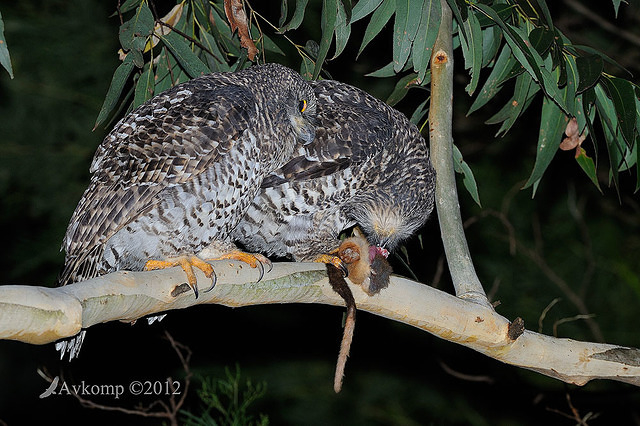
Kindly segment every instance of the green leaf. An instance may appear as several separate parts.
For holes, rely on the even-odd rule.
[[[346,17],[346,24],[349,25],[351,24],[352,12],[352,8],[353,8],[351,0],[341,0],[341,3],[345,11]]]
[[[565,55],[566,85],[565,103],[570,116],[575,117],[577,116],[576,103],[575,99],[577,94],[577,87],[579,82],[579,78],[576,61],[574,57],[570,55]]]
[[[345,7],[342,2],[338,2],[338,8],[337,21],[335,29],[336,50],[334,56],[331,58],[333,59],[337,58],[343,51],[347,43],[351,33],[351,25],[348,21],[348,17],[346,12]]]
[[[173,31],[172,31],[167,34],[159,36],[165,45],[175,57],[185,71],[191,78],[195,78],[211,72],[211,71],[199,58],[191,49],[188,43],[179,35]]]
[[[492,6],[493,9],[498,15],[502,21],[507,21],[511,18],[513,10],[516,6],[511,5],[507,4],[500,4],[494,3]],[[488,27],[496,25],[494,21],[485,15],[481,14],[477,17],[482,28]]]
[[[509,108],[509,116],[503,123],[500,129],[498,130],[497,135],[506,134],[530,102],[532,97],[539,89],[537,86],[533,85],[533,81],[530,75],[523,73],[516,80],[516,85],[513,98],[506,106]]]
[[[523,72],[523,69],[515,59],[511,53],[510,47],[505,45],[494,65],[492,70],[485,83],[482,89],[478,94],[475,100],[467,113],[469,115],[486,104],[490,100],[499,92],[502,87],[503,82]]]
[[[313,76],[314,80],[318,78],[329,49],[333,39],[333,36],[336,26],[338,10],[337,0],[323,0],[323,4],[321,20],[321,26],[322,34],[321,38]]]
[[[633,75],[631,72],[605,54],[595,49],[588,46],[578,45],[574,45],[566,44],[565,47],[568,51],[576,56],[584,56],[578,53],[579,50],[583,51],[589,54],[596,55],[600,57],[605,61],[614,66],[627,73],[632,77]]]
[[[313,73],[315,66],[314,62],[309,58],[307,56],[303,56],[300,68],[300,73],[302,77],[310,81],[313,77]]]
[[[628,81],[620,78],[608,77],[603,78],[602,82],[614,104],[616,114],[622,135],[628,146],[632,145],[634,141],[634,135],[636,119],[636,101],[633,84]]]
[[[116,69],[112,78],[112,80],[106,96],[95,123],[93,130],[95,130],[101,123],[105,121],[116,105],[124,87],[134,67],[133,58],[129,55],[127,55],[124,60]]]
[[[543,27],[533,28],[528,37],[531,45],[535,48],[539,55],[544,56],[548,51],[554,41],[554,33]]]
[[[351,24],[365,17],[370,14],[379,7],[383,0],[359,0],[353,8],[352,11]]]
[[[483,49],[482,56],[482,68],[487,67],[495,58],[502,43],[502,34],[500,29],[496,26],[492,26],[484,29],[482,33],[483,33],[483,40],[482,45]]]
[[[615,108],[613,102],[607,95],[603,87],[602,83],[598,83],[594,88],[595,94],[595,102],[600,118],[601,124],[605,138],[607,150],[609,156],[610,166],[610,178],[614,183],[617,190],[618,188],[618,172],[623,159],[622,154],[624,148],[620,143],[620,135]]]
[[[148,37],[153,33],[154,23],[154,19],[150,9],[146,3],[142,3],[138,8],[136,12],[132,18],[121,25],[119,31],[119,39],[122,46],[125,51],[134,50],[142,52],[146,44]]]
[[[468,165],[464,160],[461,153],[455,144],[453,147],[453,152],[454,170],[458,173],[463,174],[463,184],[478,206],[482,207],[475,178],[471,169]]]
[[[0,12],[0,64],[6,69],[9,74],[11,79],[14,78],[11,61],[4,33],[4,23]]]
[[[582,169],[585,173],[591,180],[600,192],[602,193],[598,180],[597,175],[596,167],[594,162],[592,158],[588,157],[585,150],[581,147],[578,148],[578,153],[575,158],[577,162]]]
[[[406,76],[402,77],[396,84],[392,92],[388,98],[386,102],[391,106],[393,106],[403,99],[408,92],[409,88],[418,86],[416,73],[411,73]]]
[[[250,31],[252,39],[258,44],[262,44],[262,49],[259,48],[259,50],[268,51],[279,54],[285,56],[285,54],[276,43],[267,36],[263,31],[262,35],[257,27],[258,26],[252,26]]]
[[[120,13],[125,13],[138,7],[142,1],[143,0],[126,0],[120,7]]]
[[[211,33],[204,31],[200,31],[200,42],[212,53],[203,52],[209,68],[213,71],[219,71],[226,72],[230,70],[228,63],[223,59],[227,57],[220,49],[216,40]]]
[[[279,27],[283,27],[287,17],[288,13],[288,0],[281,0],[281,11],[278,25]]]
[[[293,29],[297,29],[303,21],[306,8],[309,0],[296,0],[296,5],[295,9],[294,14],[290,22],[283,27],[280,28],[279,33],[281,34]]]
[[[615,17],[617,20],[619,8],[622,0],[612,0],[613,5],[615,14]],[[626,1],[625,2],[626,4]]]
[[[393,67],[394,63],[390,61],[390,63],[379,69],[370,73],[366,74],[365,75],[365,76],[370,77],[379,77],[377,78],[390,77],[396,75],[396,74]]]
[[[542,12],[542,15],[546,24],[549,28],[553,28],[554,27],[550,12],[549,11],[548,6],[547,8],[546,0],[536,0],[537,3],[539,7]]]
[[[409,121],[419,127],[421,122],[427,114],[429,110],[429,103],[430,97],[427,97],[422,103],[418,105],[418,106],[413,113]]]
[[[562,136],[566,127],[568,120],[557,104],[547,97],[544,97],[541,115],[541,123],[539,133],[535,164],[533,171],[523,188],[527,188],[535,184],[534,193],[540,180],[557,151],[562,139]]]
[[[139,77],[135,87],[133,107],[134,109],[152,97],[154,92],[154,75],[152,67],[148,66],[145,70]]]
[[[465,62],[465,68],[470,70],[472,78],[470,82],[465,89],[469,95],[473,94],[479,81],[480,72],[482,64],[482,44],[483,40],[482,31],[475,14],[469,12],[468,19],[462,24],[466,29],[466,36],[462,45],[462,49]]]
[[[418,30],[412,48],[412,56],[413,68],[418,74],[418,79],[421,83],[424,82],[433,48],[439,29],[441,18],[441,6],[439,0],[426,0],[424,6]]]
[[[407,29],[407,21],[409,14],[409,0],[395,0],[396,9],[394,25],[393,42],[392,47],[394,67],[394,72],[400,72],[408,59],[410,53],[411,41],[406,33]]]
[[[576,58],[576,63],[579,76],[579,83],[577,93],[581,93],[595,85],[602,73],[604,67],[602,58],[597,55],[589,55],[587,56],[580,56]]]
[[[395,0],[383,0],[383,3],[375,10],[365,31],[364,37],[356,57],[356,60],[372,39],[379,34],[382,29],[388,22],[395,11]]]

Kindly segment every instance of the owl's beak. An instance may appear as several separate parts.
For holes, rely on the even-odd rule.
[[[302,117],[292,117],[293,123],[299,138],[303,143],[303,145],[307,145],[311,143],[315,138],[315,127],[308,121]]]

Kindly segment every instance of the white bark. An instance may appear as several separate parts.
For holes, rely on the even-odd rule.
[[[240,306],[275,303],[319,303],[342,306],[344,301],[328,285],[324,264],[294,263],[277,263],[257,284],[258,272],[241,263],[225,261],[213,263],[219,280],[216,287],[208,293],[201,293],[198,301],[185,282],[185,273],[179,268],[146,272],[119,272],[60,288],[11,285],[0,286],[0,338],[17,340],[33,344],[44,344],[75,335],[82,329],[100,323],[117,320],[131,321],[149,315],[199,304],[219,304],[229,306]],[[508,336],[509,321],[488,307],[455,297],[426,285],[394,275],[389,287],[371,298],[357,286],[351,285],[358,309],[411,325],[447,340],[466,346],[503,362],[536,371],[569,383],[582,385],[593,379],[612,379],[640,386],[640,350],[612,345],[586,342],[551,337],[527,331],[512,341]],[[207,288],[208,281],[201,272],[196,271],[201,288]]]

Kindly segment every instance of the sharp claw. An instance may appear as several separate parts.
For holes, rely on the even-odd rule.
[[[270,273],[272,271],[273,267],[273,266],[272,262],[268,259],[266,259],[267,261],[266,263],[268,267],[267,273]]]
[[[345,278],[348,277],[349,273],[348,269],[345,263],[344,262],[340,262],[340,268],[343,273],[343,274]]]
[[[260,270],[260,274],[258,279],[257,282],[260,282],[262,279],[264,275],[264,267],[263,263],[259,260],[257,260],[257,262],[259,266]]]
[[[211,276],[212,281],[211,286],[207,289],[202,291],[205,293],[206,293],[212,290],[216,285],[217,281],[217,277],[215,273],[215,271],[214,270]]]
[[[194,285],[191,285],[192,290],[194,291],[195,297],[197,300],[199,295],[197,284],[192,284]]]

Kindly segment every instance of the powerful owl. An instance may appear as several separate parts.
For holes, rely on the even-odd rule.
[[[317,100],[316,117],[316,139],[310,144],[297,146],[297,151],[287,163],[263,180],[260,192],[233,233],[234,239],[249,249],[271,255],[289,257],[299,261],[315,261],[319,254],[333,252],[341,244],[337,237],[344,230],[357,223],[371,243],[391,251],[402,241],[409,237],[426,222],[434,207],[435,172],[431,164],[427,145],[417,128],[404,115],[361,90],[346,84],[330,80],[311,82]]]
[[[198,267],[215,280],[213,269],[196,255],[206,246],[212,248],[219,258],[235,258],[255,265],[256,257],[236,250],[230,235],[257,194],[264,178],[286,162],[299,144],[313,142],[315,130],[312,122],[315,115],[316,99],[312,88],[295,72],[280,65],[268,64],[233,73],[212,73],[178,85],[152,98],[119,121],[98,148],[91,166],[91,182],[72,216],[62,247],[66,253],[65,264],[59,280],[62,285],[87,279],[117,270],[138,270],[178,265],[183,266],[197,298],[199,293],[191,266]]]

